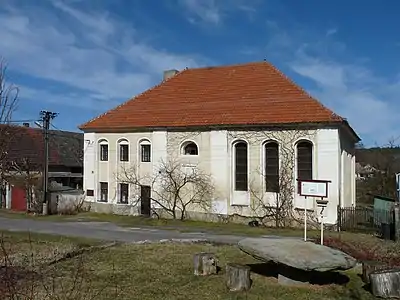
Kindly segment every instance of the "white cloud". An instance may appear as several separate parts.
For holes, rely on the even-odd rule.
[[[188,21],[192,23],[202,23],[214,25],[218,25],[222,24],[224,20],[234,12],[240,12],[246,15],[251,21],[257,12],[256,7],[260,2],[259,0],[232,0],[228,1],[214,0],[178,0],[178,2],[184,9],[183,13],[185,14]]]
[[[0,33],[2,44],[0,55],[4,56],[11,70],[46,81],[46,98],[59,99],[51,101],[64,101],[68,98],[68,94],[62,93],[55,88],[51,89],[52,85],[65,85],[82,97],[75,104],[81,107],[90,107],[99,102],[97,98],[114,100],[126,99],[144,90],[161,79],[163,70],[173,68],[182,69],[186,67],[195,67],[203,64],[206,60],[200,57],[171,53],[163,50],[159,50],[146,43],[140,33],[122,20],[112,18],[106,13],[102,11],[97,11],[86,12],[71,4],[80,1],[64,2],[55,0],[47,2],[53,6],[47,7],[34,4],[27,1],[22,5],[14,6],[7,6],[0,8]],[[21,89],[21,97],[32,98],[39,94],[44,95],[43,89],[25,83],[24,89]]]
[[[337,29],[335,28],[330,28],[332,29],[328,29],[326,32],[326,36],[330,36],[336,34],[337,33]]]
[[[189,18],[192,22],[196,22],[196,19],[193,18],[193,16],[199,19],[204,22],[216,24],[220,23],[222,17],[222,13],[220,9],[216,4],[216,0],[180,0],[181,5],[185,6],[187,13],[191,15]]]
[[[277,59],[284,61],[291,71],[312,82],[315,86],[308,89],[311,94],[343,117],[347,118],[356,131],[369,144],[383,144],[392,138],[400,136],[400,128],[398,120],[400,120],[400,104],[397,99],[400,92],[400,81],[396,78],[385,78],[376,76],[372,70],[366,66],[367,59],[351,59],[346,52],[346,45],[332,39],[333,30],[319,33],[311,30],[282,30],[277,23],[269,24],[268,29],[271,37],[267,47],[268,53],[278,53]]]

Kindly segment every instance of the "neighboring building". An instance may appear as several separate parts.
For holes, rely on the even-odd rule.
[[[7,172],[8,174],[8,184],[6,196],[6,207],[16,210],[25,211],[32,201],[34,194],[31,188],[27,188],[27,176],[31,182],[29,185],[40,185],[44,163],[44,140],[42,129],[29,127],[29,123],[22,126],[9,126],[7,130],[11,137],[7,142],[7,157],[5,160],[8,164]],[[49,130],[49,163],[48,167],[49,175],[49,182],[57,182],[66,186],[82,189],[83,181],[83,134],[81,133],[53,130]]]
[[[374,176],[375,172],[377,172],[376,168],[375,168],[369,164],[364,165],[358,162],[356,162],[356,180],[365,180]]]
[[[205,212],[192,207],[191,216],[202,217],[202,213],[236,214],[248,216],[254,215],[254,201],[250,188],[255,186],[263,191],[265,201],[272,205],[276,189],[267,187],[266,182],[278,181],[279,166],[284,158],[283,148],[291,142],[293,151],[293,206],[297,209],[303,209],[307,200],[297,194],[296,178],[331,180],[325,221],[335,224],[337,216],[337,206],[350,206],[355,204],[355,165],[354,148],[359,139],[346,120],[325,107],[270,64],[265,61],[240,65],[186,69],[180,72],[173,70],[164,72],[163,82],[79,127],[84,131],[86,145],[84,157],[84,188],[93,209],[98,211],[139,213],[140,209],[123,209],[129,206],[121,195],[121,188],[128,188],[116,179],[120,166],[136,164],[139,174],[152,174],[159,162],[178,157],[191,166],[195,166],[212,175],[216,186],[213,210]],[[129,188],[130,198],[137,199],[150,192],[148,186],[141,189]],[[316,207],[315,201],[308,199],[307,208],[313,211]],[[267,177],[261,176],[259,170],[265,170]]]

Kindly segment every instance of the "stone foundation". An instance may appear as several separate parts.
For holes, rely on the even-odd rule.
[[[105,203],[97,202],[85,202],[84,208],[96,213],[138,216],[140,215],[140,206],[136,206],[124,204]],[[208,213],[192,211],[186,211],[186,219],[190,220],[223,223],[235,223],[248,225],[250,221],[254,221],[254,218],[243,216],[238,214],[224,215],[213,213]],[[171,215],[161,209],[154,208],[152,217],[155,218],[172,219]],[[287,222],[288,227],[293,227],[302,228],[303,224],[301,214],[299,214],[300,216],[297,222],[295,221]],[[263,225],[270,227],[274,227],[276,222],[272,219]],[[312,220],[310,220],[309,228],[312,229]],[[313,224],[315,228],[313,229],[318,229],[318,224]],[[180,217],[178,213],[178,218]]]

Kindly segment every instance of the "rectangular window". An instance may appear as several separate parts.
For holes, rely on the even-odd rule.
[[[129,145],[125,144],[121,144],[120,147],[120,161],[129,161]]]
[[[248,189],[248,179],[247,148],[247,144],[243,143],[239,143],[235,145],[235,190],[238,191],[247,191]]]
[[[309,180],[313,179],[313,147],[311,143],[307,142],[300,142],[297,146],[297,177],[298,179]],[[300,186],[301,182],[299,180],[298,182],[298,193],[300,190]]]
[[[141,162],[150,162],[151,160],[151,145],[147,144],[142,144],[141,147]]]
[[[89,196],[94,196],[94,190],[89,189],[86,191],[86,195]]]
[[[273,142],[265,144],[265,176],[266,192],[275,192],[275,193],[279,192],[279,145]]]
[[[119,186],[119,202],[123,204],[128,204],[129,190],[129,184],[125,183],[120,183]]]
[[[108,161],[108,145],[104,144],[103,144],[101,145],[100,146],[100,160],[103,161]]]
[[[100,182],[100,197],[99,201],[102,202],[108,202],[108,183],[106,182]]]

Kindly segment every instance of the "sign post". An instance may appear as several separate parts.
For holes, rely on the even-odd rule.
[[[326,180],[305,180],[297,179],[300,183],[300,190],[299,192],[300,196],[304,196],[305,201],[304,210],[304,241],[307,241],[307,197],[317,197],[322,199],[317,201],[318,207],[322,207],[320,215],[321,219],[321,244],[323,244],[323,213],[324,209],[327,205],[328,201],[323,199],[328,197],[328,184],[332,181]]]
[[[324,210],[328,203],[328,200],[324,200],[322,196],[320,200],[316,200],[317,204],[317,206],[321,208],[320,215],[320,227],[321,225],[320,232],[321,237],[320,241],[320,244],[323,245],[324,237],[324,227],[323,214]]]
[[[305,196],[304,214],[304,241],[307,241],[307,196]]]
[[[400,203],[400,173],[396,173],[396,185],[397,195],[397,199]]]

